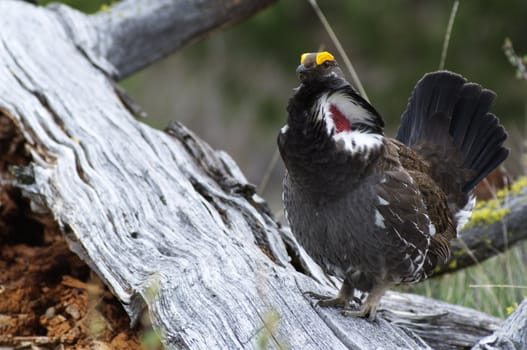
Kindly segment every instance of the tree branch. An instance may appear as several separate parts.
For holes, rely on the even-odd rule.
[[[86,16],[63,5],[50,7],[56,11],[79,48],[95,63],[116,79],[121,79],[162,58],[182,47],[207,35],[216,29],[232,25],[243,20],[275,2],[277,0],[194,0],[190,1],[160,0],[137,1],[133,0],[123,0],[108,9],[91,16]]]

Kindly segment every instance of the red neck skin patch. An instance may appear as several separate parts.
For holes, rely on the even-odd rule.
[[[331,114],[332,119],[333,119],[335,126],[336,133],[340,133],[344,131],[351,131],[351,127],[349,121],[344,115],[335,105],[331,104],[329,110]]]

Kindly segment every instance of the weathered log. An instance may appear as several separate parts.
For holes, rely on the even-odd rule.
[[[435,349],[466,349],[471,347],[490,331],[495,331],[500,323],[499,319],[486,317],[482,318],[480,312],[453,305],[439,305],[429,298],[408,294],[398,294],[390,293],[387,298],[383,299],[381,306],[381,315],[394,325],[409,330],[418,336]]]
[[[502,323],[501,327],[493,334],[482,339],[473,347],[473,350],[514,350],[527,349],[527,298],[519,306],[510,317]]]
[[[12,181],[31,202],[32,208],[53,218],[61,228],[72,250],[90,265],[123,303],[133,322],[139,317],[145,305],[165,344],[178,349],[251,348],[261,344],[298,349],[444,348],[445,340],[436,336],[440,333],[458,340],[471,333],[468,345],[497,329],[500,320],[481,313],[416,296],[390,293],[383,300],[380,319],[373,324],[365,320],[342,317],[337,310],[314,307],[302,293],[309,290],[331,294],[336,292],[335,286],[303,252],[287,229],[279,226],[231,158],[223,152],[214,150],[179,123],[173,123],[166,133],[152,129],[134,119],[108,75],[123,76],[144,64],[103,56],[119,55],[115,49],[98,49],[92,40],[105,34],[92,28],[93,19],[60,6],[59,11],[36,7],[17,1],[0,1],[2,28],[0,35],[0,112],[23,138],[32,163],[14,172],[16,176]],[[111,36],[117,31],[109,30],[108,45],[120,45]],[[133,6],[135,1],[125,1],[120,6]],[[152,0],[144,3],[163,4],[163,0]],[[460,342],[451,346],[459,349]],[[232,3],[251,3],[243,0]]]

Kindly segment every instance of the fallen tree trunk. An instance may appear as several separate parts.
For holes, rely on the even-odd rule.
[[[336,287],[303,252],[287,229],[280,226],[231,158],[223,152],[214,150],[179,123],[173,123],[167,132],[157,131],[135,120],[129,103],[116,89],[108,76],[124,76],[158,58],[152,49],[148,59],[139,54],[124,58],[123,32],[115,28],[105,33],[99,30],[101,21],[122,21],[138,29],[139,23],[133,23],[135,1],[123,1],[118,8],[120,12],[107,12],[90,18],[66,8],[44,9],[13,0],[4,0],[0,5],[3,21],[0,33],[0,119],[11,129],[7,143],[23,138],[26,152],[31,162],[14,169],[12,178],[4,169],[3,179],[19,188],[30,201],[34,211],[52,217],[62,230],[71,248],[97,273],[124,305],[133,323],[141,314],[145,305],[165,344],[178,349],[251,348],[264,344],[295,349],[460,348],[469,346],[498,329],[500,321],[488,315],[420,297],[390,292],[383,300],[380,320],[374,323],[340,316],[338,310],[315,308],[302,293],[308,290],[336,294]],[[153,0],[144,3],[167,12],[185,2]],[[230,3],[255,9],[265,2],[245,0]],[[190,31],[183,43],[211,28],[207,24],[202,30]],[[23,152],[21,147],[11,147],[3,159],[9,163],[9,152]],[[144,11],[137,21],[154,20]],[[211,0],[198,2],[204,7],[217,2]],[[161,31],[174,35],[169,26]],[[170,49],[179,47],[175,38]],[[127,18],[116,19],[121,14]]]

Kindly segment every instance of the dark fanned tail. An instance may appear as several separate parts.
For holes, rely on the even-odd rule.
[[[482,179],[507,158],[509,151],[502,145],[508,136],[496,117],[488,111],[496,94],[474,83],[469,83],[461,76],[445,70],[427,74],[418,82],[411,96],[406,110],[402,116],[401,126],[397,135],[397,139],[407,145],[429,162],[433,171],[432,175],[450,198],[456,203],[456,207],[461,208],[467,203],[468,195],[477,184]]]

